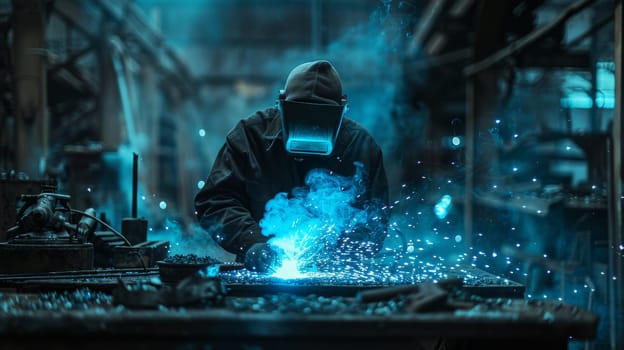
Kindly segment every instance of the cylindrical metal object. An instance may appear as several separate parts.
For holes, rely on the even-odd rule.
[[[124,218],[122,221],[122,233],[131,244],[134,245],[143,242],[147,241],[147,220],[143,218]]]
[[[80,220],[77,226],[77,230],[78,238],[82,241],[89,240],[95,229],[97,223],[95,219],[96,213],[95,209],[91,208],[85,209],[85,213],[91,216],[84,215]]]
[[[132,189],[132,218],[137,218],[137,207],[138,185],[138,155],[137,153],[133,153],[133,166]]]

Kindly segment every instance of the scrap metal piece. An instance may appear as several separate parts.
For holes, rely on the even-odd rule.
[[[225,285],[220,278],[214,277],[209,277],[198,274],[195,274],[179,282],[171,294],[170,292],[166,301],[168,306],[177,306],[208,305],[213,306],[222,305],[227,294]]]
[[[155,267],[157,261],[161,261],[167,257],[170,246],[170,241],[148,241],[130,246],[112,246],[112,254],[113,266],[116,268],[146,268]]]
[[[425,282],[417,284],[391,287],[374,289],[358,292],[356,296],[356,300],[361,303],[366,303],[384,301],[403,296],[405,297],[406,311],[411,312],[424,312],[448,308],[448,292],[462,287],[462,280],[457,278],[452,279],[444,280],[437,283],[429,282]]]
[[[361,291],[357,293],[356,297],[359,302],[373,302],[391,299],[399,295],[409,295],[422,292],[424,287],[427,290],[433,290],[427,284],[435,284],[430,282],[422,282],[424,283],[386,287]],[[463,284],[462,280],[458,278],[452,278],[444,280],[438,282],[437,285],[447,291],[453,288],[460,288]]]
[[[445,309],[447,305],[447,301],[448,293],[436,284],[430,282],[426,282],[421,284],[418,292],[408,295],[406,303],[407,303],[406,310],[409,312],[424,312]]]
[[[162,306],[169,307],[185,307],[218,306],[223,305],[227,292],[224,284],[219,277],[208,277],[197,273],[182,280],[175,285],[163,285],[153,278],[147,282],[138,281],[134,283],[127,283],[120,278],[118,285],[113,291],[113,304],[123,306],[134,309],[156,309]]]

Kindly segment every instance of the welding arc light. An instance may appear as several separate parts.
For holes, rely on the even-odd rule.
[[[440,219],[444,219],[448,214],[451,208],[452,204],[452,197],[449,195],[444,195],[440,200],[434,207],[434,212],[436,216]]]

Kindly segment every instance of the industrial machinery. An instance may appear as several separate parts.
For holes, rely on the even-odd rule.
[[[0,273],[17,273],[80,270],[93,268],[93,244],[88,241],[95,229],[95,209],[89,209],[85,212],[79,222],[74,224],[71,220],[72,210],[69,203],[70,196],[56,193],[44,192],[37,195],[21,195],[22,205],[17,214],[17,223],[7,231],[8,242],[0,243],[0,260],[4,261],[0,266]]]
[[[96,211],[92,208],[82,211],[71,208],[69,195],[50,192],[43,192],[37,195],[27,194],[21,195],[20,200],[21,205],[18,210],[16,224],[6,231],[7,241],[0,243],[0,273],[34,273],[91,270],[95,267],[102,268],[132,268],[136,267],[145,268],[155,266],[155,262],[167,257],[170,242],[138,240],[134,245],[122,234],[96,216]],[[106,231],[96,231],[98,223],[105,227]]]

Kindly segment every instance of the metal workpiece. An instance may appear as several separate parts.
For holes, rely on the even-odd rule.
[[[462,288],[471,293],[484,297],[498,297],[523,298],[525,289],[523,285],[470,266],[453,266],[426,264],[428,265],[410,265],[394,271],[388,271],[387,267],[373,264],[365,270],[347,269],[343,271],[325,272],[314,272],[295,277],[287,278],[253,272],[246,270],[238,270],[221,273],[221,276],[228,286],[230,295],[245,296],[256,296],[268,293],[287,292],[301,295],[312,294],[331,296],[353,296],[360,290],[384,287],[403,287],[425,282],[437,282],[450,279],[462,282]]]
[[[110,253],[112,250],[112,265],[116,268],[150,268],[156,266],[156,262],[166,258],[170,248],[170,241],[146,241],[130,246],[122,245],[109,247],[108,252],[109,260],[111,255]],[[106,255],[105,252],[100,252],[102,255]]]
[[[146,282],[138,281],[134,283],[127,283],[120,278],[118,286],[112,292],[114,304],[134,309],[156,309],[166,307],[193,307],[197,308],[222,306],[227,293],[226,288],[220,278],[216,277],[211,277],[200,274],[195,274],[181,280],[173,285],[165,285],[160,281],[153,279]]]

